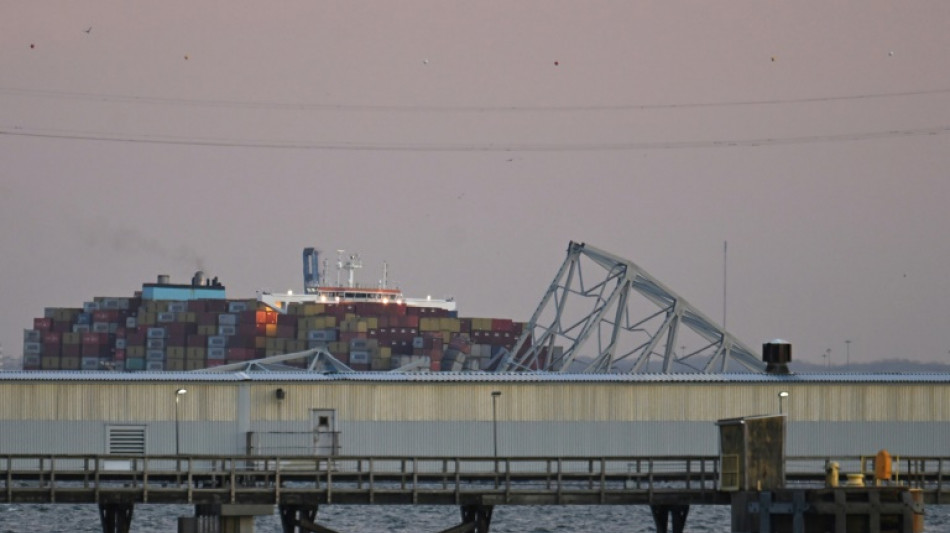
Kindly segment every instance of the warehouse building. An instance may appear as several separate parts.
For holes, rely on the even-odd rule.
[[[950,435],[950,375],[602,375],[450,373],[395,374],[389,373],[189,373],[41,372],[0,372],[0,454],[181,454],[332,455],[491,456],[496,445],[499,456],[606,456],[716,454],[718,450],[716,420],[780,412],[788,416],[787,449],[788,456],[869,455],[883,448],[900,455],[943,455]]]

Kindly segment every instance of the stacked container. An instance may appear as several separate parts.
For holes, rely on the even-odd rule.
[[[292,303],[284,315],[254,300],[204,299],[177,301],[143,299],[140,293],[131,298],[98,297],[78,308],[47,308],[41,318],[34,319],[32,329],[23,331],[24,370],[187,371],[323,347],[354,370],[389,370],[411,364],[433,370],[481,370],[503,349],[510,350],[522,331],[522,325],[508,320],[484,318],[459,318],[445,309],[378,303]]]

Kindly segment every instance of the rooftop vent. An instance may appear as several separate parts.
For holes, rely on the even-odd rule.
[[[791,362],[792,356],[791,343],[778,339],[763,344],[763,361],[767,364],[766,373],[773,374],[789,374],[788,364]]]

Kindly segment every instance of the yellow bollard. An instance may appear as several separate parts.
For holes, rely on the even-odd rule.
[[[892,459],[889,453],[886,449],[882,449],[876,455],[874,464],[875,474],[875,485],[879,486],[885,481],[890,482],[892,475]]]
[[[826,484],[828,487],[835,488],[839,487],[839,470],[840,468],[839,463],[832,461],[827,461],[826,464]]]

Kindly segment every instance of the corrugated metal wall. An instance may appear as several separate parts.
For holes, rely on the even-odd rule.
[[[492,448],[492,390],[503,393],[496,399],[499,451],[504,455],[596,455],[715,454],[718,450],[716,419],[778,412],[778,391],[789,391],[784,410],[789,416],[788,455],[865,454],[884,447],[896,454],[947,455],[950,438],[950,386],[938,383],[780,383],[602,383],[426,382],[258,381],[250,382],[190,382],[178,405],[183,453],[244,453],[247,430],[260,434],[263,454],[268,447],[289,449],[307,446],[311,409],[335,409],[343,454],[490,455]],[[0,453],[105,453],[105,427],[116,422],[147,425],[147,453],[174,453],[175,382],[1,381],[0,394]],[[276,389],[283,389],[284,399],[278,399]]]

